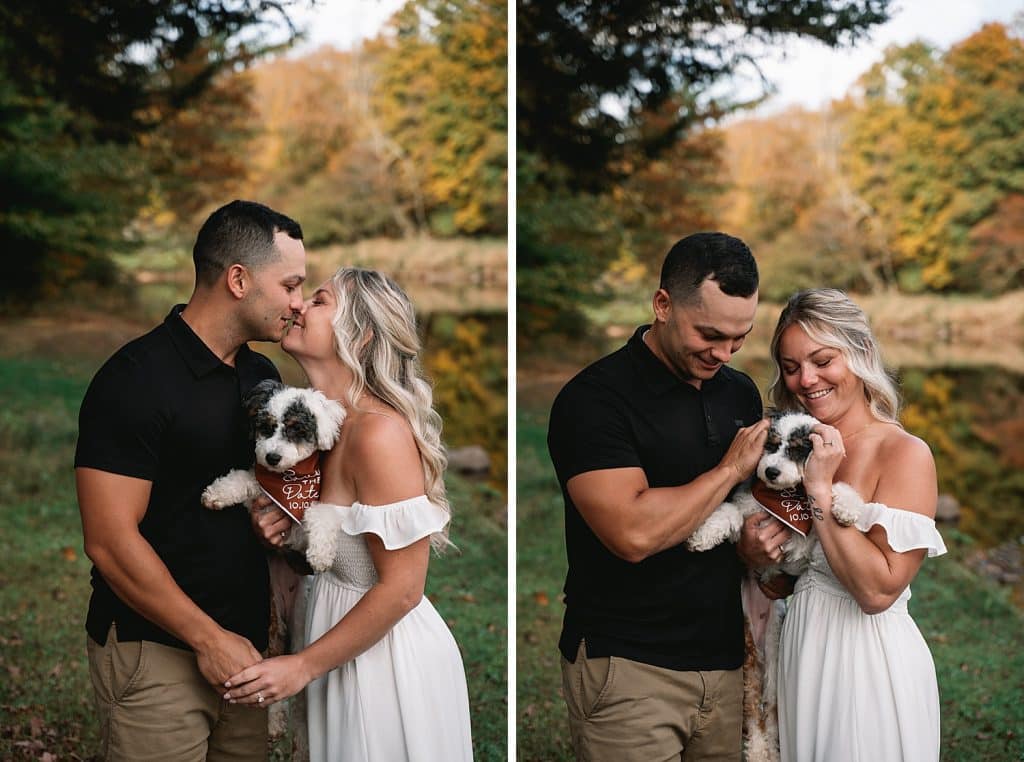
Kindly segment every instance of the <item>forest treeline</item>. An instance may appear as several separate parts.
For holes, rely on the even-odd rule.
[[[944,51],[919,42],[889,49],[842,98],[817,113],[796,109],[768,118],[742,119],[743,109],[756,103],[724,99],[721,86],[737,73],[753,28],[775,45],[797,34],[838,46],[854,40],[889,16],[888,3],[825,2],[802,4],[745,3],[741,8],[713,3],[634,4],[603,23],[622,26],[590,38],[575,37],[531,0],[520,0],[530,21],[520,25],[519,58],[528,50],[561,62],[549,41],[582,47],[573,54],[590,100],[573,113],[559,112],[536,93],[544,81],[543,70],[520,72],[518,166],[518,245],[519,331],[525,338],[552,330],[586,330],[580,308],[628,289],[648,289],[671,242],[698,229],[725,229],[749,242],[762,268],[763,296],[776,301],[803,287],[830,285],[861,293],[999,294],[1024,287],[1024,91],[1024,43],[1019,32],[1000,24],[989,24]],[[709,27],[730,28],[745,25],[747,35],[714,37],[716,50],[701,48]],[[541,114],[558,114],[565,136],[541,135]],[[584,2],[576,3],[575,28],[597,28]],[[613,81],[602,64],[618,56],[630,74]],[[663,24],[666,13],[678,29]]]
[[[119,277],[111,255],[155,242],[188,241],[206,214],[233,197],[258,199],[300,220],[310,247],[376,236],[503,236],[507,226],[507,5],[499,0],[408,0],[376,38],[350,52],[324,48],[299,58],[283,55],[300,38],[287,14],[300,0],[152,0],[146,3],[79,0],[55,15],[45,5],[5,4],[0,9],[0,246],[7,276],[0,280],[0,302],[9,308],[83,280],[112,286]]]

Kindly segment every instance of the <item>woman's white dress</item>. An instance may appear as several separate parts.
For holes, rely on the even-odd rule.
[[[472,759],[468,693],[460,652],[451,632],[426,596],[369,650],[308,684],[307,703],[310,759],[314,762],[448,762]],[[370,532],[380,537],[389,551],[403,547],[443,529],[448,520],[447,513],[422,496],[383,506],[324,506],[336,513],[341,528],[337,559],[329,570],[315,576],[309,595],[306,622],[306,643],[311,643],[338,623],[379,579],[363,535]]]
[[[779,724],[782,759],[789,762],[881,762],[938,761],[940,742],[939,699],[934,664],[927,645],[908,611],[909,586],[885,612],[867,616],[831,571],[821,545],[816,544],[808,571],[799,578],[783,623],[779,659]],[[947,552],[933,520],[920,514],[872,503],[856,526],[864,532],[876,525],[884,526],[889,545],[898,552],[926,548],[930,557]]]

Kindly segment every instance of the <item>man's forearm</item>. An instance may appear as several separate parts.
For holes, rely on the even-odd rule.
[[[183,592],[151,545],[137,533],[134,537],[122,537],[114,544],[90,544],[86,549],[103,577],[120,599],[138,613],[197,651],[223,630]]]
[[[721,464],[686,484],[675,487],[648,488],[638,493],[627,513],[632,517],[627,542],[632,551],[628,560],[638,561],[684,542],[726,498],[731,490],[741,479],[741,474],[731,465]]]

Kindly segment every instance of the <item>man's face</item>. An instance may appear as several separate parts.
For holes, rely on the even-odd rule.
[[[275,234],[275,245],[280,254],[277,259],[250,273],[254,281],[252,288],[244,300],[246,332],[250,335],[248,340],[280,341],[286,330],[289,321],[300,312],[303,303],[301,286],[306,276],[304,247],[302,241],[294,239],[280,231]]]
[[[699,290],[699,297],[691,304],[677,304],[662,288],[655,294],[654,305],[658,331],[654,331],[655,354],[680,378],[698,387],[702,381],[711,379],[721,366],[728,363],[734,353],[738,351],[752,328],[758,300],[757,293],[749,297],[735,297],[724,294],[715,280],[705,280]]]

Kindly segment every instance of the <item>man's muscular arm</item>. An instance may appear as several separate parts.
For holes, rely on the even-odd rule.
[[[687,484],[676,487],[650,488],[643,469],[635,467],[597,470],[578,474],[567,481],[567,488],[571,499],[591,529],[611,552],[624,560],[635,563],[684,541],[724,500],[731,489],[752,473],[762,453],[768,422],[764,420],[739,431],[720,464]]]
[[[80,466],[75,472],[86,553],[118,597],[147,619],[191,646],[196,653],[200,670],[209,682],[218,685],[230,676],[261,659],[260,654],[246,638],[224,629],[205,613],[181,590],[160,558],[140,533],[138,527],[147,509],[152,482]]]

